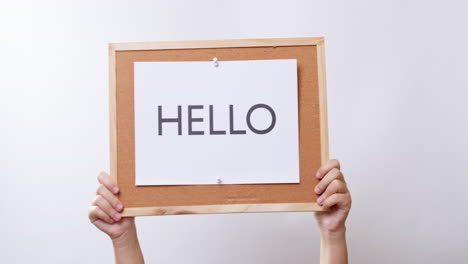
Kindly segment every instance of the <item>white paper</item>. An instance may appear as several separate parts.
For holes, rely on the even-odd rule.
[[[187,185],[218,184],[218,178],[222,184],[299,183],[298,110],[297,81],[297,61],[293,59],[280,60],[219,61],[219,67],[215,67],[213,62],[134,62],[135,92],[135,161],[136,185]],[[276,122],[271,131],[265,134],[256,134],[249,129],[246,119],[246,114],[251,107],[258,104],[267,104],[274,111]],[[265,108],[260,107],[251,112],[251,125],[260,132],[272,125],[272,114]],[[192,109],[192,117],[203,118],[203,122],[192,122],[193,130],[204,131],[204,135],[188,135],[188,105],[202,105],[204,109]],[[178,135],[178,122],[162,122],[162,135],[159,135],[158,106],[162,107],[162,118],[178,118],[178,105],[182,108],[181,115],[182,135]],[[226,135],[210,135],[209,105],[213,105],[213,118],[214,130],[226,130]],[[233,105],[234,130],[246,130],[246,134],[230,134],[229,105]]]

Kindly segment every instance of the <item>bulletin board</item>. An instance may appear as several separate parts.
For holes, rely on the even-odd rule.
[[[328,158],[328,137],[325,72],[324,39],[320,38],[296,38],[196,41],[122,43],[109,43],[110,89],[110,145],[111,175],[116,181],[120,189],[119,198],[124,206],[123,216],[223,213],[301,211],[320,211],[321,207],[316,204],[317,195],[313,191],[319,180],[315,176],[317,170]],[[134,62],[153,61],[212,61],[215,56],[220,61],[251,60],[296,59],[298,68],[298,101],[299,131],[300,183],[276,184],[234,184],[159,186],[135,186],[134,95]]]

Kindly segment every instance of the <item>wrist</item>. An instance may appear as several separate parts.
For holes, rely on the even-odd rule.
[[[116,237],[113,237],[112,240],[114,251],[115,259],[115,263],[121,264],[123,263],[127,264],[128,263],[144,263],[144,260],[139,243],[137,235],[136,227],[133,221],[129,221],[130,223],[125,229],[123,233]]]
[[[339,263],[348,263],[347,251],[346,234],[346,230],[345,226],[343,226],[333,230],[327,229],[320,229],[320,264]]]
[[[346,228],[347,227],[343,226],[333,230],[324,229],[320,229],[320,237],[323,242],[332,242],[330,243],[342,241],[346,240]]]
[[[123,248],[138,242],[136,227],[134,223],[130,225],[130,227],[121,234],[120,235],[115,237],[111,237],[112,242],[115,248]]]

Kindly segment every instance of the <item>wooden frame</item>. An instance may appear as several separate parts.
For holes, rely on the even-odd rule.
[[[317,38],[290,38],[268,39],[226,40],[201,41],[146,42],[136,43],[115,43],[109,44],[109,84],[110,130],[110,157],[111,165],[110,172],[112,177],[119,183],[121,179],[119,178],[118,155],[118,117],[117,115],[119,111],[117,101],[117,63],[116,58],[117,52],[124,51],[145,51],[166,50],[197,49],[243,48],[260,47],[282,47],[305,46],[316,46],[316,62],[317,68],[320,133],[320,160],[322,164],[329,158],[328,147],[328,134],[326,92],[325,65],[324,40],[321,36]],[[310,202],[268,203],[244,203],[224,204],[161,206],[126,207],[123,212],[123,216],[162,215],[188,214],[224,213],[247,212],[269,212],[292,211],[320,211],[321,207],[311,200]],[[311,196],[315,195],[311,189]]]

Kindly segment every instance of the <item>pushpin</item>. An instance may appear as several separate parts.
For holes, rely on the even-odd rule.
[[[216,67],[220,66],[219,65],[218,58],[214,57],[213,60],[215,68]]]

